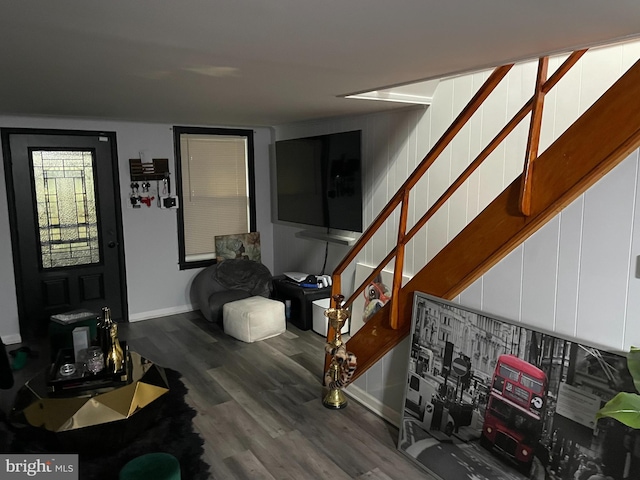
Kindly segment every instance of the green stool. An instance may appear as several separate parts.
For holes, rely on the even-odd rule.
[[[158,452],[142,455],[128,462],[121,470],[119,474],[119,480],[181,480],[180,466],[178,460],[172,455],[165,453]]]

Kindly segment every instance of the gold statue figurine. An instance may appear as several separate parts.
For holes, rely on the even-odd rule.
[[[325,346],[325,352],[333,357],[325,376],[324,381],[329,390],[323,401],[323,405],[328,408],[339,409],[346,407],[347,401],[342,389],[348,385],[351,380],[357,364],[356,356],[352,352],[347,352],[346,347],[341,337],[341,331],[350,314],[349,310],[342,307],[344,296],[340,295],[336,295],[332,298],[336,301],[336,308],[328,308],[324,313],[335,333],[334,341],[328,342]]]
[[[114,322],[111,326],[110,329],[111,344],[106,361],[107,367],[112,373],[116,373],[122,370],[124,366],[124,355],[118,337],[118,332],[117,323]]]

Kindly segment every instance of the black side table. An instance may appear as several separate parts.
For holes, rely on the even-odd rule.
[[[315,288],[305,288],[292,281],[283,276],[277,276],[273,278],[274,292],[274,298],[281,301],[291,300],[291,310],[288,320],[302,330],[308,330],[312,328],[312,301],[331,297],[331,287]]]

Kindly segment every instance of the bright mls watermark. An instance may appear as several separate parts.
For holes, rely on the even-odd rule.
[[[78,454],[2,454],[0,457],[3,460],[0,464],[0,478],[8,480],[33,478],[34,479],[63,480],[79,480],[78,467]]]

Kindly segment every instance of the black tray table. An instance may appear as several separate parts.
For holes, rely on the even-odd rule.
[[[81,392],[100,389],[120,387],[128,383],[131,373],[131,364],[128,349],[125,341],[120,342],[125,358],[124,368],[117,372],[110,372],[105,369],[95,374],[85,371],[76,364],[77,371],[73,375],[65,376],[60,374],[59,371],[61,366],[68,363],[74,364],[74,354],[72,349],[61,349],[56,356],[56,360],[50,367],[47,373],[46,385],[49,393],[55,395],[76,395]]]

